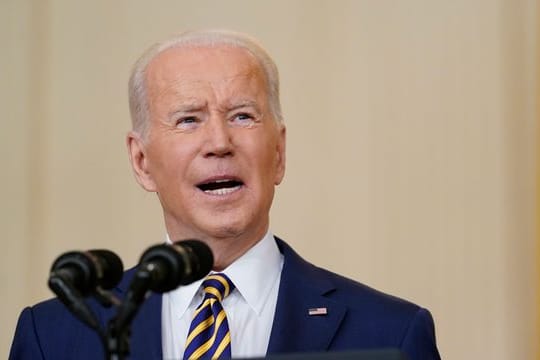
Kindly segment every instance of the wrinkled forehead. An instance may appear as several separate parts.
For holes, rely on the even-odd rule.
[[[224,45],[218,46],[186,46],[170,48],[160,53],[148,64],[145,80],[150,91],[160,88],[188,84],[204,83],[221,84],[231,83],[239,79],[258,79],[265,91],[267,87],[267,80],[262,68],[256,59],[250,52],[243,48]]]

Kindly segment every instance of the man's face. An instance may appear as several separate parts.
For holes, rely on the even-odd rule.
[[[201,47],[169,49],[160,54],[148,65],[146,77],[150,119],[149,131],[145,140],[131,134],[130,154],[138,181],[146,190],[157,192],[163,208],[167,229],[173,240],[190,237],[209,239],[248,237],[254,242],[260,239],[268,229],[268,216],[275,187],[283,179],[285,164],[285,128],[274,120],[269,108],[266,79],[254,57],[243,49],[222,46],[211,48]]]

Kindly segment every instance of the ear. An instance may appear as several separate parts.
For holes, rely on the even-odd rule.
[[[130,131],[126,137],[126,143],[130,161],[136,180],[142,188],[149,192],[156,192],[156,185],[148,169],[148,161],[146,153],[146,146],[145,141],[141,138],[140,134],[134,131]]]
[[[276,157],[276,176],[274,181],[275,185],[279,185],[283,179],[285,173],[286,161],[286,128],[284,124],[278,124],[278,137],[276,147],[277,156]]]

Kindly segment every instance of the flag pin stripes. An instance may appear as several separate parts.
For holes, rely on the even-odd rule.
[[[321,307],[323,308],[310,308],[308,311],[309,316],[316,316],[327,315],[327,308],[325,307]]]

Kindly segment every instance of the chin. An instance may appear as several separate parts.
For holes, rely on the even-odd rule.
[[[199,223],[198,224],[199,228],[210,237],[220,238],[237,237],[246,232],[253,223],[253,219],[249,216],[246,215],[250,214],[244,209],[237,209],[219,209],[221,210],[214,209],[211,211],[204,214],[198,214]]]
[[[258,230],[259,226],[253,224],[245,221],[229,222],[218,224],[214,224],[211,226],[207,227],[208,231],[206,232],[209,237],[217,239],[229,239],[240,238],[245,235],[252,236],[261,236],[265,234],[258,234]],[[255,241],[259,239],[248,239]]]
[[[231,226],[224,226],[212,229],[209,233],[212,238],[220,239],[233,238],[239,237],[239,236],[244,232],[239,229],[235,227]]]

